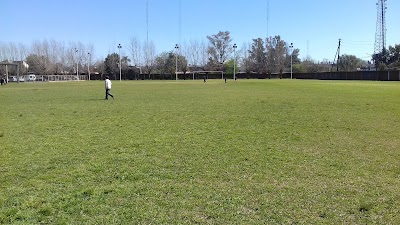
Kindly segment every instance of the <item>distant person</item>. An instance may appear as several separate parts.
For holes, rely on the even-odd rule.
[[[106,76],[105,79],[105,85],[106,93],[105,100],[108,100],[108,96],[111,96],[114,100],[114,97],[110,92],[112,84],[112,82],[110,81],[108,76]]]
[[[204,74],[203,77],[204,83],[206,83],[206,76]]]
[[[1,85],[5,85],[5,81],[4,78],[1,78],[0,81]]]

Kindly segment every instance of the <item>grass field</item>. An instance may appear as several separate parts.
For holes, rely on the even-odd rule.
[[[390,82],[345,81],[273,80],[239,80],[225,84],[220,80],[210,80],[205,84],[201,81],[113,81],[114,100],[104,101],[104,83],[99,81],[59,83],[25,83],[0,86],[0,224],[276,224],[400,224],[400,83]]]

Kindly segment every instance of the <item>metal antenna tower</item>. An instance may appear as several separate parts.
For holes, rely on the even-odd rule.
[[[269,38],[269,0],[267,2],[267,38]]]
[[[374,53],[375,55],[380,54],[385,55],[386,47],[386,21],[385,19],[387,6],[386,5],[387,0],[378,0],[378,3],[376,3],[377,7],[377,16],[376,29],[375,40]]]
[[[149,4],[148,0],[146,2],[146,25],[147,33],[146,40],[148,44],[149,32],[149,12],[148,14],[149,8]]]

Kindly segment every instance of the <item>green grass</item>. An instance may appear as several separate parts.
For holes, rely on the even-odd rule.
[[[281,80],[239,80],[225,84],[220,80],[210,80],[205,84],[201,81],[113,81],[114,100],[104,101],[104,82],[36,83],[9,84],[0,88],[0,224],[253,224],[400,224],[400,83],[388,82]]]

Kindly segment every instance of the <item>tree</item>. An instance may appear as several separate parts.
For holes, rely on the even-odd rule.
[[[293,72],[298,73],[311,73],[322,72],[326,72],[330,70],[330,63],[327,62],[319,63],[314,60],[310,57],[308,57],[304,59],[299,63],[293,64]]]
[[[338,63],[340,72],[341,71],[356,71],[362,64],[362,60],[353,55],[347,55],[345,54],[341,56]]]
[[[248,73],[252,71],[252,63],[250,58],[250,54],[251,44],[249,43],[243,43],[240,52],[239,50],[241,57],[241,62],[240,62],[242,70]]]
[[[134,37],[132,38],[131,38],[130,42],[127,48],[128,48],[129,52],[131,53],[131,57],[133,65],[138,66],[142,65],[141,64],[141,53],[142,49],[141,42]]]
[[[400,44],[393,46],[389,46],[389,52],[388,63],[389,63],[391,68],[396,67],[400,67]]]
[[[236,63],[234,59],[230,59],[232,60],[228,60],[225,64],[226,69],[225,72],[227,74],[232,74],[233,76],[234,71],[234,67],[237,74],[239,71],[238,65],[236,60]]]
[[[179,58],[177,58],[178,64],[178,71],[180,71],[184,73],[182,74],[186,74],[186,73],[188,70],[188,63],[186,57],[182,55],[178,55],[177,57]]]
[[[259,73],[265,73],[266,71],[267,58],[266,54],[266,50],[264,46],[264,42],[262,38],[256,38],[258,39],[253,39],[253,42],[251,46],[251,50],[249,50],[249,64],[250,70]]]
[[[151,41],[149,42],[145,42],[143,46],[144,63],[145,63],[144,68],[144,73],[148,74],[149,79],[150,79],[150,75],[154,68],[155,50],[155,46],[153,42]]]
[[[44,58],[44,56],[40,56],[35,54],[31,54],[27,56],[25,60],[29,66],[29,70],[32,72],[39,74],[45,74],[46,66],[44,62],[46,61]]]
[[[119,61],[119,55],[116,53],[111,53],[113,54],[108,54],[106,58],[105,59],[104,63],[105,67],[105,71],[104,72],[108,75],[110,76],[113,75],[115,80],[116,76],[116,75],[119,71],[118,65]]]
[[[154,64],[157,71],[161,74],[174,74],[175,72],[175,55],[171,52],[164,52],[160,54],[155,58],[155,64]]]
[[[207,52],[209,56],[208,66],[212,69],[220,69],[222,64],[225,62],[228,56],[232,51],[231,40],[229,31],[225,31],[225,32],[220,31],[218,34],[210,35],[212,36],[206,36],[209,41],[209,46]]]
[[[267,46],[266,48],[268,53],[267,56],[268,67],[272,69],[268,69],[271,71],[271,70],[279,73],[282,74],[286,64],[286,56],[288,51],[287,46],[287,44],[282,40],[281,39],[279,35],[278,36],[267,38]]]
[[[119,56],[117,53],[114,53],[110,54],[106,57],[104,62],[105,70],[104,72],[109,75],[112,75],[114,78],[115,80],[118,76],[119,78]],[[127,56],[122,57],[121,55],[121,72],[127,70],[130,59],[129,60]]]

